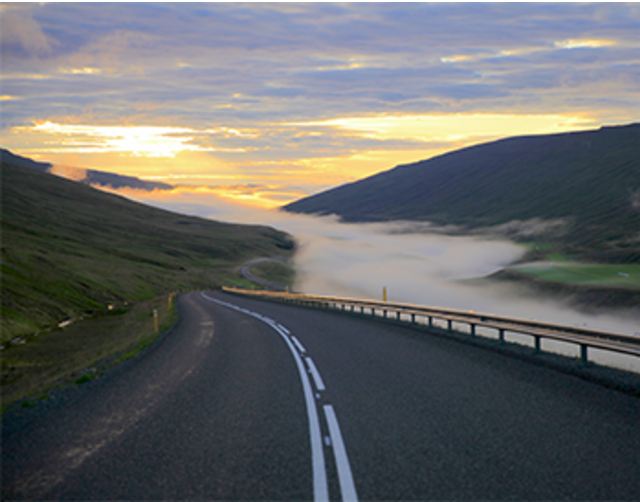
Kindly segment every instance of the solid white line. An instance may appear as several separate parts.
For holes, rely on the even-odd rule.
[[[294,343],[297,347],[300,352],[305,353],[306,351],[306,350],[299,340],[294,336],[291,336],[291,338]]]
[[[349,462],[336,416],[332,406],[329,403],[323,406],[333,447],[335,460],[337,468],[342,498],[343,502],[349,502],[358,500]]]
[[[271,327],[282,336],[294,358],[300,377],[302,383],[306,406],[309,425],[311,448],[313,479],[314,502],[329,501],[324,453],[318,413],[311,386],[307,373],[301,358],[297,351],[291,342],[291,339],[274,324],[267,321],[259,314],[239,307],[235,305],[212,298],[203,293],[200,294],[208,300],[235,310],[252,316],[264,322]],[[292,337],[295,343],[295,337]]]
[[[305,359],[312,375],[316,385],[316,389],[319,391],[324,391],[325,387],[321,377],[312,359],[308,355]]]

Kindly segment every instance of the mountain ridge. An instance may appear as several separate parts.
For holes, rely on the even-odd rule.
[[[561,222],[553,231],[540,234],[535,238],[561,242],[572,252],[601,261],[639,261],[640,251],[640,124],[602,127],[596,130],[544,135],[513,137],[473,146],[414,163],[400,165],[390,170],[301,199],[282,207],[284,211],[323,215],[336,214],[345,222],[365,222],[401,220],[426,221],[442,226],[453,225],[466,232],[524,221]]]
[[[74,180],[86,185],[115,188],[133,188],[147,191],[160,190],[169,190],[174,186],[166,183],[148,181],[132,176],[121,175],[109,172],[82,168],[69,168],[77,173],[83,173],[84,177]],[[0,157],[3,163],[52,174],[57,175],[56,168],[52,163],[35,161],[32,159],[15,154],[5,148],[0,148]],[[62,167],[62,172],[66,169]]]
[[[2,273],[2,342],[19,335],[36,333],[48,327],[55,327],[65,319],[98,316],[108,314],[108,306],[142,301],[178,290],[200,289],[232,284],[241,277],[236,269],[246,260],[264,256],[289,256],[295,247],[289,235],[266,226],[231,224],[175,213],[146,205],[44,172],[3,162],[0,166],[2,193],[0,219],[2,235],[1,257]]]

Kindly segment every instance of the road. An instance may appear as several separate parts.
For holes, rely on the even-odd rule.
[[[246,264],[242,267],[240,272],[245,278],[254,283],[267,288],[271,290],[278,291],[286,291],[286,286],[284,286],[258,278],[251,274],[250,271],[251,267],[260,263],[268,262],[272,262],[281,264],[283,263],[279,260],[271,258],[258,258]]]
[[[219,292],[188,293],[178,298],[181,320],[174,330],[144,357],[31,410],[7,417],[3,429],[3,499],[126,500],[177,499],[238,500],[392,500],[509,499],[638,500],[640,496],[640,441],[638,425],[640,399],[554,371],[471,346],[384,323],[245,298]]]

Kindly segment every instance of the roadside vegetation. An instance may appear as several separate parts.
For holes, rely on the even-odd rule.
[[[287,287],[291,288],[295,278],[295,270],[289,265],[282,261],[277,261],[266,261],[257,263],[251,266],[250,273],[256,278]]]
[[[540,280],[545,281],[587,285],[635,290],[640,290],[640,265],[632,264],[594,264],[576,263],[568,261],[551,261],[511,267],[510,271],[533,276]]]
[[[22,399],[21,407],[28,407],[36,404],[39,400],[48,399],[50,391],[57,387],[67,387],[81,385],[99,376],[117,364],[134,357],[152,344],[177,321],[177,315],[173,294],[115,309],[110,314],[26,337],[20,342],[2,351],[2,367],[3,411]],[[158,330],[155,329],[154,310],[158,313]]]
[[[2,284],[0,359],[2,366],[2,407],[29,396],[28,403],[33,403],[33,396],[47,396],[47,389],[65,382],[80,384],[89,380],[109,365],[134,356],[155,340],[158,335],[153,326],[153,308],[159,311],[160,332],[175,321],[175,312],[168,308],[168,297],[175,292],[238,285],[244,281],[239,272],[241,264],[259,257],[291,257],[295,246],[289,235],[264,226],[234,225],[172,213],[127,200],[69,180],[2,162],[1,259]]]

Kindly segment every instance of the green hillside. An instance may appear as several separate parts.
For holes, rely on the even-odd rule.
[[[338,214],[343,221],[357,222],[401,220],[421,220],[443,225],[457,225],[465,232],[501,226],[500,231],[521,240],[554,245],[553,250],[576,258],[600,262],[635,263],[640,262],[640,123],[625,126],[605,127],[594,131],[511,138],[467,148],[413,164],[399,166],[391,170],[302,199],[283,207],[286,211],[313,214]],[[537,225],[537,231],[529,231],[542,220],[556,225]]]
[[[234,284],[240,277],[236,270],[243,261],[262,256],[291,256],[294,244],[288,235],[267,227],[228,224],[176,214],[147,206],[42,172],[2,163],[2,263],[2,342],[56,327],[63,321],[100,317],[114,310],[178,290],[215,287],[224,284]]]

